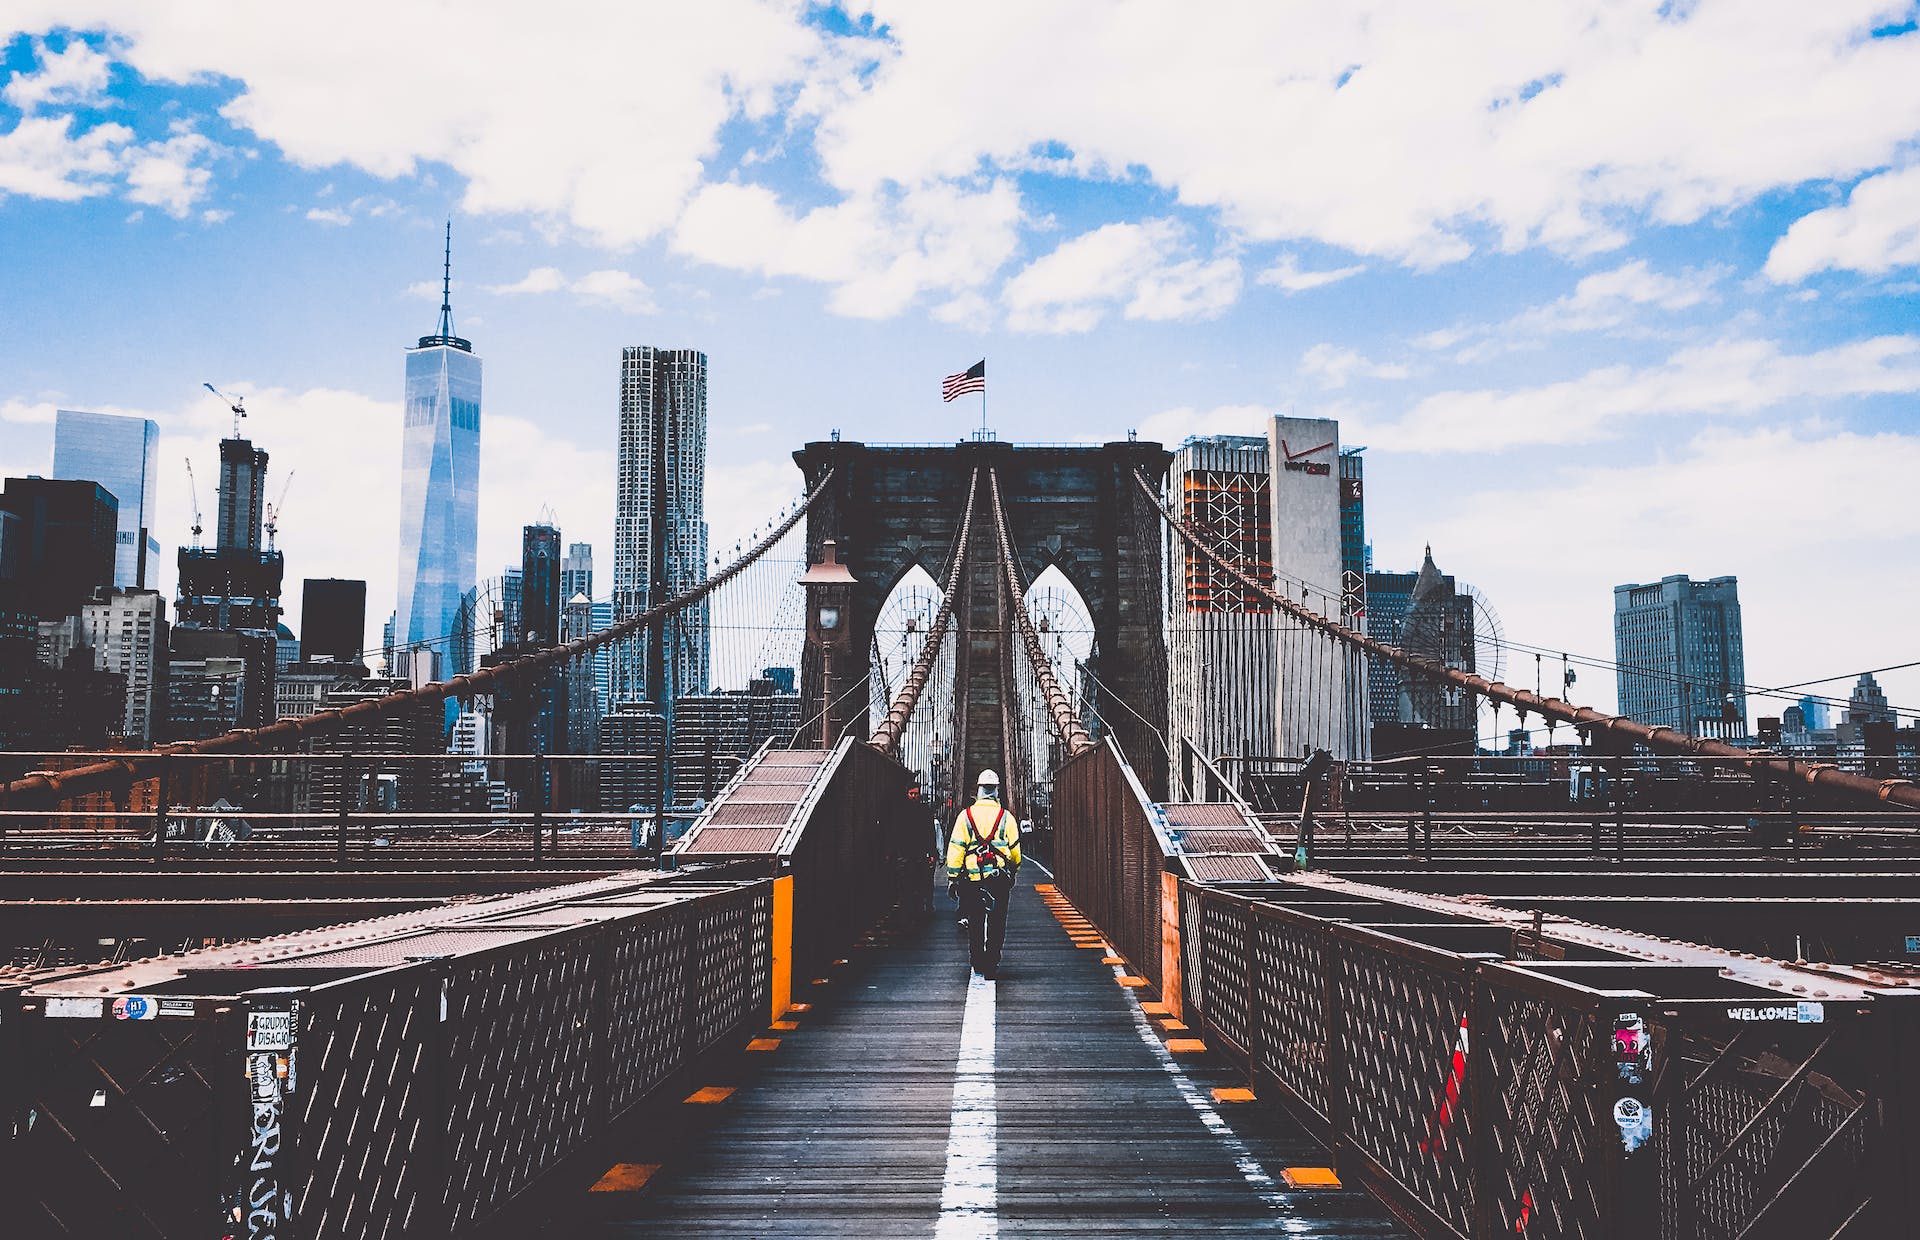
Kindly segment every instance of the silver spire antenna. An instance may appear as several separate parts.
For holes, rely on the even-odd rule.
[[[449,217],[446,224],[445,248],[443,270],[443,303],[441,309],[439,333],[442,337],[452,337],[454,333],[451,316],[450,299],[451,233],[451,221]]]

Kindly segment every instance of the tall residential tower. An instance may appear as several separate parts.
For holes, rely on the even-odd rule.
[[[1721,738],[1745,736],[1746,696],[1741,616],[1735,576],[1724,576],[1696,583],[1684,575],[1672,575],[1656,583],[1620,585],[1614,589],[1619,713],[1640,723],[1667,727],[1689,735]]]
[[[425,336],[405,356],[405,407],[401,457],[401,509],[399,575],[395,625],[396,673],[421,679],[413,661],[426,658],[433,664],[427,678],[441,678],[471,670],[456,653],[471,646],[452,640],[463,614],[462,601],[475,588],[482,364],[468,340],[455,336],[450,305],[450,222],[443,268],[443,299],[437,333]]]
[[[705,580],[709,535],[704,510],[706,451],[706,357],[702,352],[638,346],[622,350],[613,601],[616,620],[628,618]],[[660,633],[623,643],[611,661],[612,703],[653,701],[669,714],[675,697],[706,692],[709,685],[709,619],[704,600],[674,615]]]

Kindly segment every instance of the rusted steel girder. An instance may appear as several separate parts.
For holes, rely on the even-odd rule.
[[[941,607],[929,629],[925,644],[884,718],[868,742],[873,748],[889,754],[897,746],[914,711],[951,624],[961,569],[969,545],[971,524],[978,492],[979,469],[976,465],[970,479],[967,505],[963,514],[945,582]]]
[[[1920,810],[1920,787],[1907,779],[1878,779],[1841,770],[1832,764],[1800,762],[1781,757],[1759,756],[1722,742],[1687,735],[1665,725],[1649,725],[1487,679],[1399,649],[1304,608],[1221,557],[1163,505],[1164,501],[1136,468],[1135,481],[1164,519],[1187,544],[1285,613],[1347,645],[1381,657],[1420,676],[1449,683],[1544,718],[1675,754],[1729,760],[1749,773],[1788,783],[1799,782],[1907,809]]]
[[[1074,709],[1070,699],[1057,682],[1024,602],[1024,591],[1017,572],[995,470],[988,468],[988,480],[1001,557],[1001,565],[1026,654],[1035,672],[1054,724],[1073,757],[1094,747],[1090,735]]]
[[[757,544],[713,576],[677,596],[595,634],[540,650],[497,665],[372,700],[298,719],[286,719],[258,729],[239,729],[205,740],[167,744],[149,751],[56,772],[35,772],[4,786],[0,802],[10,808],[54,802],[85,793],[125,788],[167,754],[245,754],[292,745],[303,738],[328,733],[347,724],[398,713],[424,702],[437,702],[453,696],[463,701],[631,636],[660,620],[698,601],[748,567],[797,524],[833,478],[830,468],[797,508]]]

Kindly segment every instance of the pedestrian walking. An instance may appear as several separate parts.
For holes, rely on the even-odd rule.
[[[993,770],[980,772],[975,801],[956,817],[947,842],[946,861],[950,895],[958,901],[969,925],[970,957],[973,970],[989,980],[996,978],[1005,935],[1007,907],[1021,861],[1018,818],[1003,805],[1000,778]]]

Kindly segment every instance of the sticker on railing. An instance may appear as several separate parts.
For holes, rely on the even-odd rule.
[[[291,1012],[256,1011],[248,1013],[247,1046],[248,1051],[282,1051],[290,1049],[293,1043],[293,1016]]]
[[[105,1002],[103,998],[89,997],[51,996],[46,1000],[45,1015],[50,1018],[99,1018],[105,1014]]]
[[[1814,1023],[1824,1023],[1824,1004],[1819,1002],[1800,1002],[1792,1004],[1753,1006],[1736,1006],[1727,1008],[1727,1019],[1748,1022],[1783,1021],[1807,1024]]]
[[[1651,1041],[1643,1019],[1637,1013],[1620,1013],[1615,1018],[1612,1043],[1618,1078],[1625,1086],[1637,1088],[1644,1085],[1650,1072],[1652,1051]]]
[[[122,996],[114,999],[112,1009],[114,1018],[120,1020],[145,1020],[154,1019],[158,1014],[157,1004],[152,1000],[143,996]]]
[[[1625,1152],[1632,1153],[1650,1138],[1652,1130],[1651,1111],[1641,1101],[1633,1097],[1623,1097],[1616,1102],[1613,1111],[1614,1118],[1621,1132]]]

